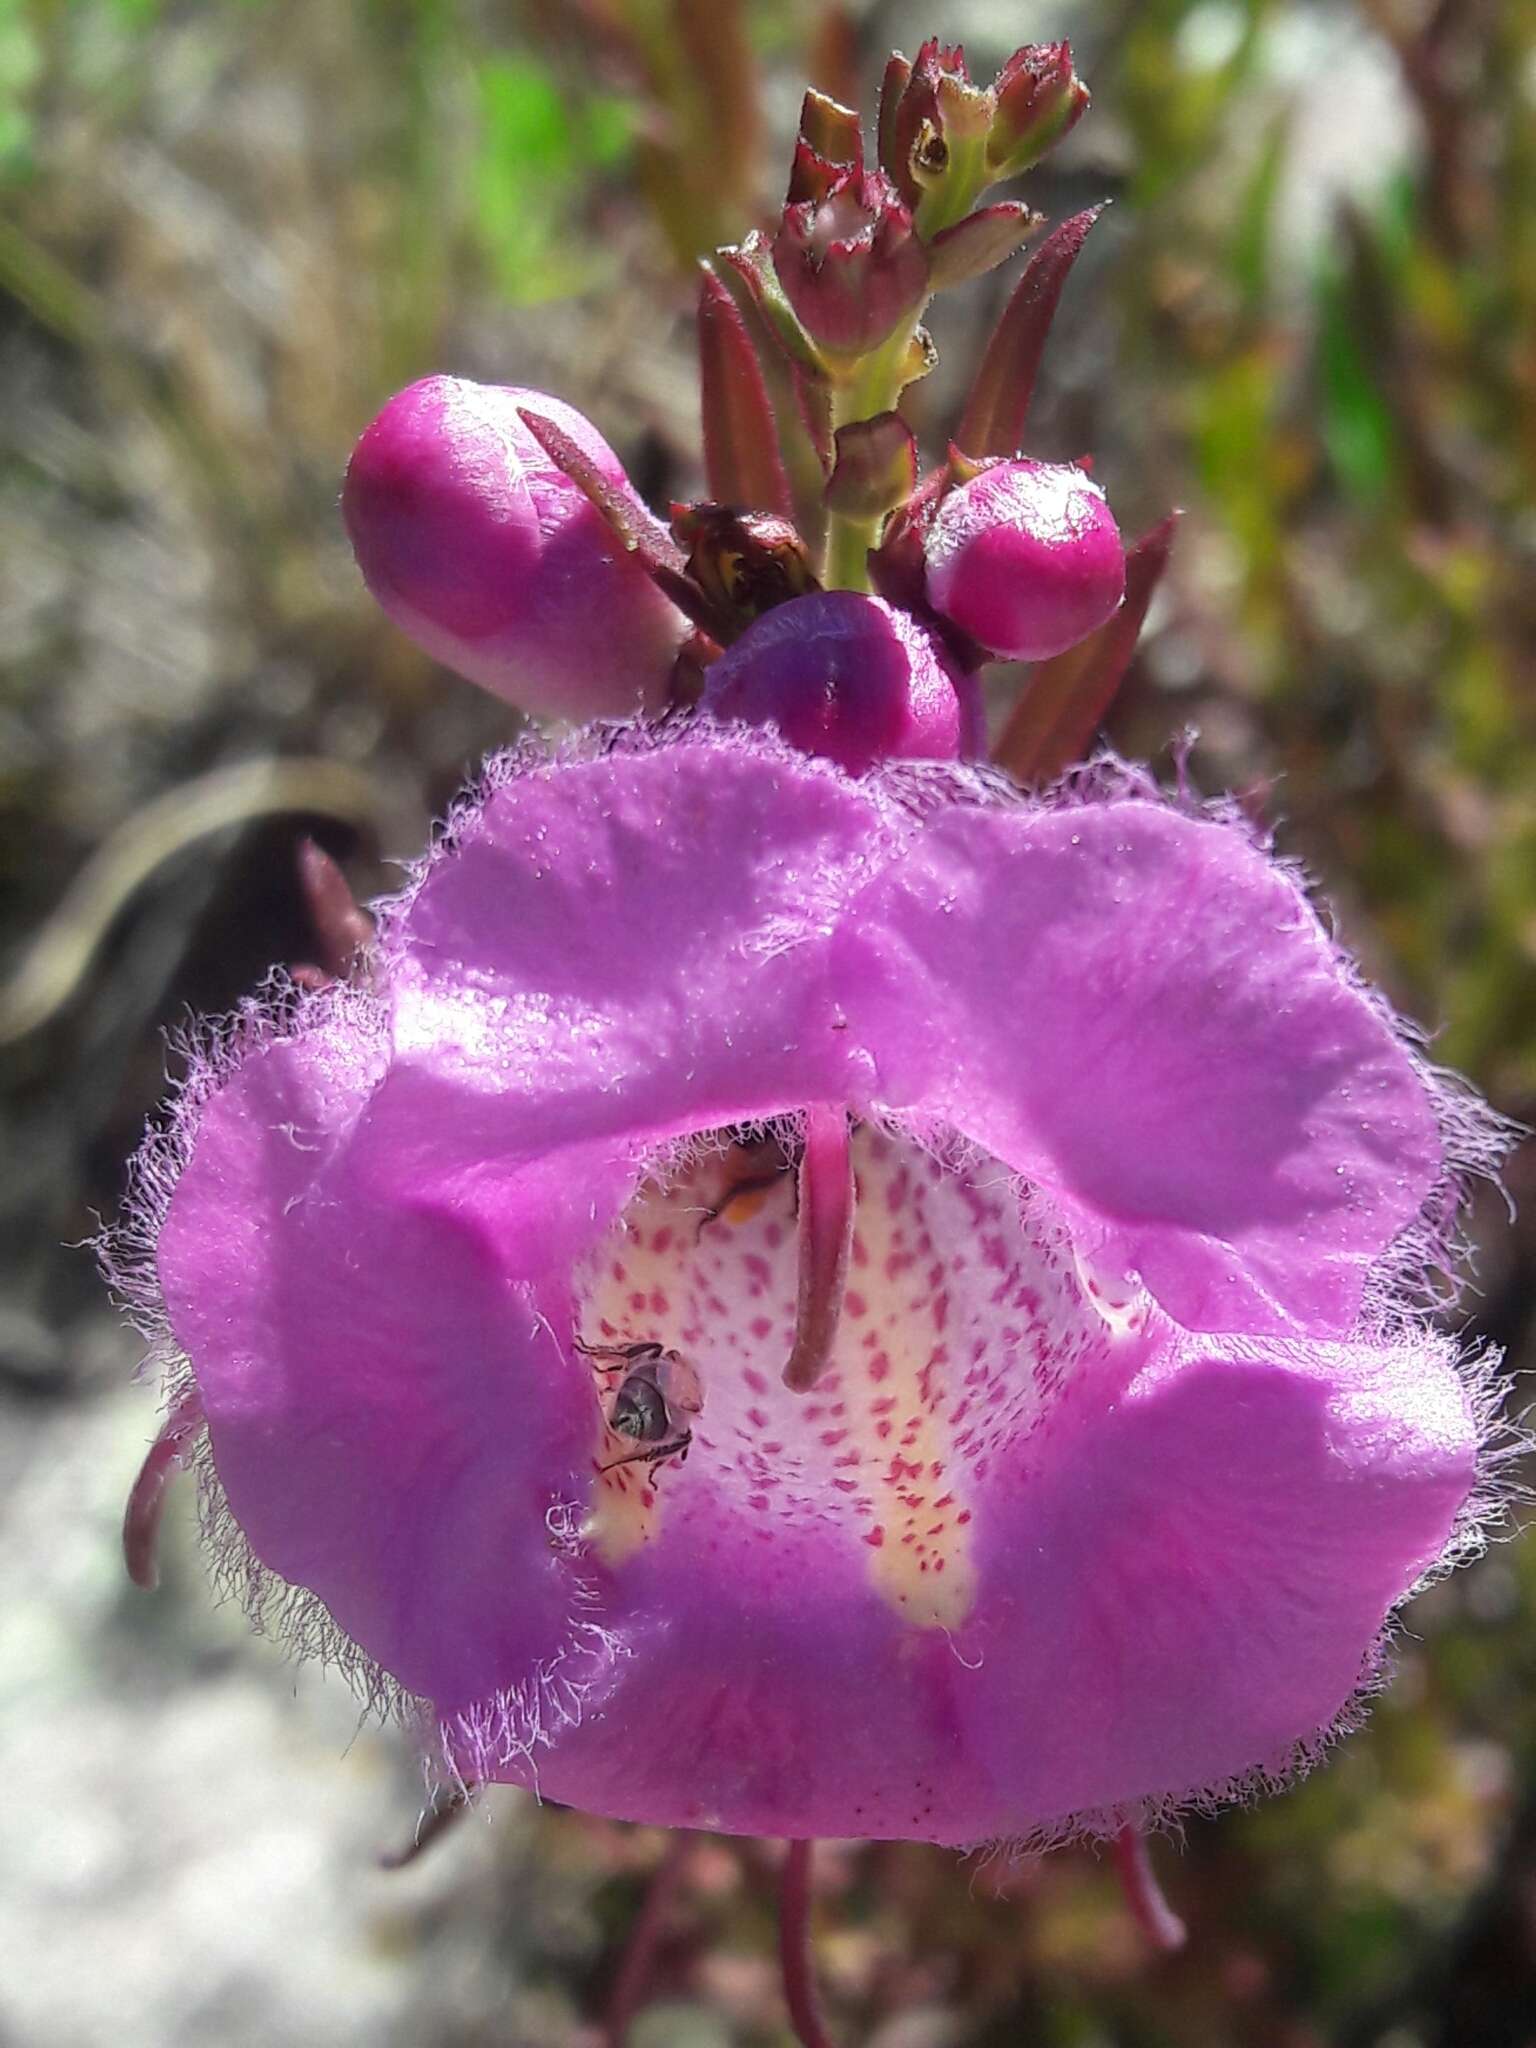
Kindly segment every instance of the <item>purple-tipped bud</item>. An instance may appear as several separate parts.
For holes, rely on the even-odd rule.
[[[1000,71],[994,87],[996,111],[987,142],[987,161],[994,177],[1013,177],[1037,161],[1078,122],[1091,102],[1087,87],[1076,77],[1070,43],[1027,45],[1016,51]]]
[[[929,260],[923,244],[913,231],[912,215],[884,174],[850,170],[838,178],[824,198],[786,206],[773,243],[773,261],[783,291],[806,333],[827,355],[856,357],[874,348],[915,315],[928,294]]]
[[[860,775],[887,758],[952,759],[975,750],[974,682],[954,669],[933,634],[915,618],[877,598],[839,589],[798,598],[765,614],[707,671],[702,707],[721,720],[774,725],[800,750],[829,758],[850,773]]]
[[[580,490],[549,458],[518,415],[523,405],[554,421],[649,521],[615,454],[582,414],[543,393],[434,375],[397,394],[369,426],[354,450],[342,496],[342,513],[362,575],[386,614],[423,649],[454,670],[533,714],[584,719],[661,708],[686,623]]]
[[[1101,490],[1080,468],[1019,459],[992,463],[941,499],[925,538],[927,595],[937,610],[996,656],[1039,661],[1066,650],[1106,621],[1120,607],[1125,587],[1124,555],[1118,529]]]

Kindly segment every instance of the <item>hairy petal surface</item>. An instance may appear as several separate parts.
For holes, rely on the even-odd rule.
[[[1133,799],[1070,808],[956,807],[936,814],[905,858],[876,880],[844,927],[841,959],[889,1108],[939,1116],[1054,1193],[1084,1254],[1138,1274],[1168,1312],[1190,1328],[1342,1335],[1351,1327],[1371,1265],[1418,1214],[1443,1165],[1435,1107],[1413,1061],[1351,978],[1296,883],[1233,828]]]
[[[589,1529],[603,1621],[632,1649],[603,1699],[535,1764],[544,1793],[610,1814],[739,1832],[890,1835],[953,1842],[1047,1832],[1087,1816],[1200,1797],[1260,1769],[1282,1770],[1347,1707],[1387,1614],[1442,1551],[1472,1479],[1477,1433],[1446,1345],[1427,1340],[1382,1347],[1190,1339],[1142,1298],[1116,1314],[1100,1312],[1059,1232],[1021,1207],[992,1160],[953,1169],[867,1128],[854,1140],[860,1199],[850,1300],[828,1373],[808,1400],[788,1394],[775,1377],[796,1283],[788,1176],[744,1217],[697,1226],[702,1190],[689,1179],[641,1203],[591,1263],[583,1323],[595,1343],[621,1336],[675,1345],[698,1365],[705,1392],[686,1464],[603,1474]],[[502,1759],[503,1774],[531,1780],[532,1766]]]
[[[628,1818],[777,1834],[880,1834],[956,1842],[1035,1833],[1215,1792],[1292,1761],[1348,1707],[1393,1609],[1450,1545],[1474,1478],[1478,1430],[1447,1343],[1355,1318],[1363,1278],[1418,1215],[1443,1159],[1425,1080],[1345,969],[1293,881],[1235,831],[1130,796],[1069,808],[1025,804],[958,770],[909,766],[855,780],[764,735],[704,727],[498,762],[409,889],[382,913],[368,987],[311,995],[190,1090],[176,1146],[181,1176],[145,1217],[173,1339],[191,1363],[218,1479],[260,1565],[314,1594],[370,1659],[434,1708],[453,1766]],[[841,1319],[814,1389],[784,1386],[799,1285],[793,1132],[850,1113],[856,1197]],[[697,1388],[654,1462],[611,1425],[633,1345],[677,1354],[676,1386]]]

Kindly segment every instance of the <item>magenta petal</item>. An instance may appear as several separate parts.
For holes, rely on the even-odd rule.
[[[494,1691],[508,1671],[526,1680],[581,1637],[568,1575],[551,1543],[545,1516],[574,1471],[586,1424],[578,1376],[559,1377],[560,1354],[531,1291],[510,1283],[486,1225],[429,1203],[380,1202],[351,1159],[353,1127],[377,1071],[355,1059],[356,1006],[336,1004],[324,1025],[253,1054],[201,1112],[195,1148],[174,1195],[160,1238],[159,1265],[172,1332],[194,1363],[218,1478],[259,1562],[322,1600],[335,1622],[406,1688]],[[519,1599],[509,1606],[498,1593],[511,1555],[519,1557]],[[518,1213],[509,1201],[496,1222],[514,1235]]]
[[[700,724],[499,760],[401,900],[383,909],[364,973],[255,1022],[195,1075],[167,1151],[150,1148],[125,1249],[153,1238],[167,1322],[208,1425],[215,1530],[260,1612],[277,1575],[298,1590],[290,1627],[422,1699],[456,1768],[624,1817],[759,1833],[908,1835],[950,1843],[1121,1821],[1294,1763],[1346,1713],[1395,1607],[1468,1533],[1479,1424],[1447,1343],[1406,1324],[1384,1293],[1444,1170],[1435,1093],[1319,926],[1296,883],[1239,829],[1128,795],[1032,806],[967,771],[907,762],[856,780],[766,734]],[[813,1387],[782,1384],[801,1301],[801,1228],[823,1252],[809,1297],[824,1308]],[[620,1430],[636,1352],[665,1411],[660,1436]]]
[[[864,1093],[868,1069],[831,990],[827,949],[838,916],[894,843],[882,811],[843,776],[765,736],[707,734],[699,740],[593,758],[507,763],[453,833],[454,852],[432,864],[420,888],[389,920],[382,943],[393,996],[396,1077],[408,1070],[418,1085],[470,1091],[475,1114],[445,1121],[438,1139],[492,1157],[535,1156],[552,1144],[595,1141],[610,1131],[649,1142]]]
[[[1234,828],[1137,800],[1063,808],[954,808],[936,815],[906,861],[876,881],[845,929],[843,964],[877,1068],[879,1101],[950,1122],[1062,1201],[1084,1255],[1138,1273],[1166,1309],[1191,1329],[1346,1331],[1372,1266],[1418,1215],[1443,1166],[1435,1108],[1420,1071],[1353,978],[1294,881]]]
[[[865,1140],[858,1149],[863,1197],[847,1319],[832,1372],[807,1406],[773,1385],[774,1337],[794,1298],[793,1241],[766,1214],[700,1249],[688,1296],[656,1304],[654,1333],[699,1344],[708,1382],[693,1458],[657,1484],[659,1518],[646,1540],[609,1565],[594,1558],[598,1612],[630,1649],[599,1707],[538,1757],[545,1794],[612,1815],[735,1832],[894,1835],[954,1843],[1099,1825],[1290,1768],[1345,1712],[1368,1671],[1387,1615],[1446,1550],[1474,1477],[1477,1427],[1445,1341],[1418,1336],[1371,1345],[1191,1340],[1156,1316],[1115,1329],[1097,1316],[1060,1253],[1012,1208],[992,1163],[961,1179]],[[903,1324],[859,1284],[894,1263],[914,1327],[943,1333],[905,1361],[891,1341]],[[926,1571],[946,1563],[966,1590],[949,1615]],[[950,1255],[935,1271],[904,1267],[905,1249],[944,1242]],[[706,1350],[711,1299],[729,1312],[730,1348]],[[958,1212],[975,1225],[969,1245],[940,1230]],[[935,1601],[924,1626],[911,1626],[905,1597]]]

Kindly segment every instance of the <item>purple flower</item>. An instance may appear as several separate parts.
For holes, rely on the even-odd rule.
[[[826,756],[856,775],[889,758],[952,759],[977,752],[982,740],[982,711],[975,680],[959,671],[927,626],[882,600],[842,589],[800,597],[766,612],[706,673],[703,706],[719,719],[774,725],[802,751]]]
[[[201,1412],[207,1503],[227,1574],[303,1643],[351,1658],[372,1695],[412,1697],[465,1778],[506,1778],[606,1814],[743,1833],[908,1836],[955,1844],[1103,1825],[1233,1790],[1309,1758],[1372,1681],[1393,1610],[1472,1537],[1486,1403],[1410,1296],[1441,1257],[1460,1174],[1496,1149],[1491,1123],[1431,1074],[1333,945],[1294,879],[1235,817],[1172,805],[1130,772],[1104,767],[1041,803],[981,771],[902,761],[855,778],[770,736],[700,722],[496,762],[402,898],[383,909],[369,976],[251,1014],[197,1066],[173,1132],[140,1162],[142,1288],[163,1310],[178,1445]]]
[[[654,526],[611,448],[576,409],[539,392],[433,375],[397,394],[364,432],[352,456],[341,501],[347,530],[368,588],[393,621],[432,656],[530,713],[577,720],[661,708],[686,623],[576,485],[555,466],[518,414],[526,406],[551,420],[629,501],[637,519]]]
[[[1033,661],[1048,658],[1076,644],[1112,616],[1121,603],[1125,585],[1124,557],[1118,530],[1100,488],[1078,467],[1019,459],[991,463],[941,498],[925,539],[928,596],[938,610],[996,655]]]

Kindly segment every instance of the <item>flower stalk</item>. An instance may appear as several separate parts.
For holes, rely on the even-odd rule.
[[[823,2022],[814,1980],[811,1951],[811,1878],[814,1841],[804,1839],[787,1842],[780,1889],[779,1947],[784,1994],[791,2024],[801,2048],[835,2048]]]

